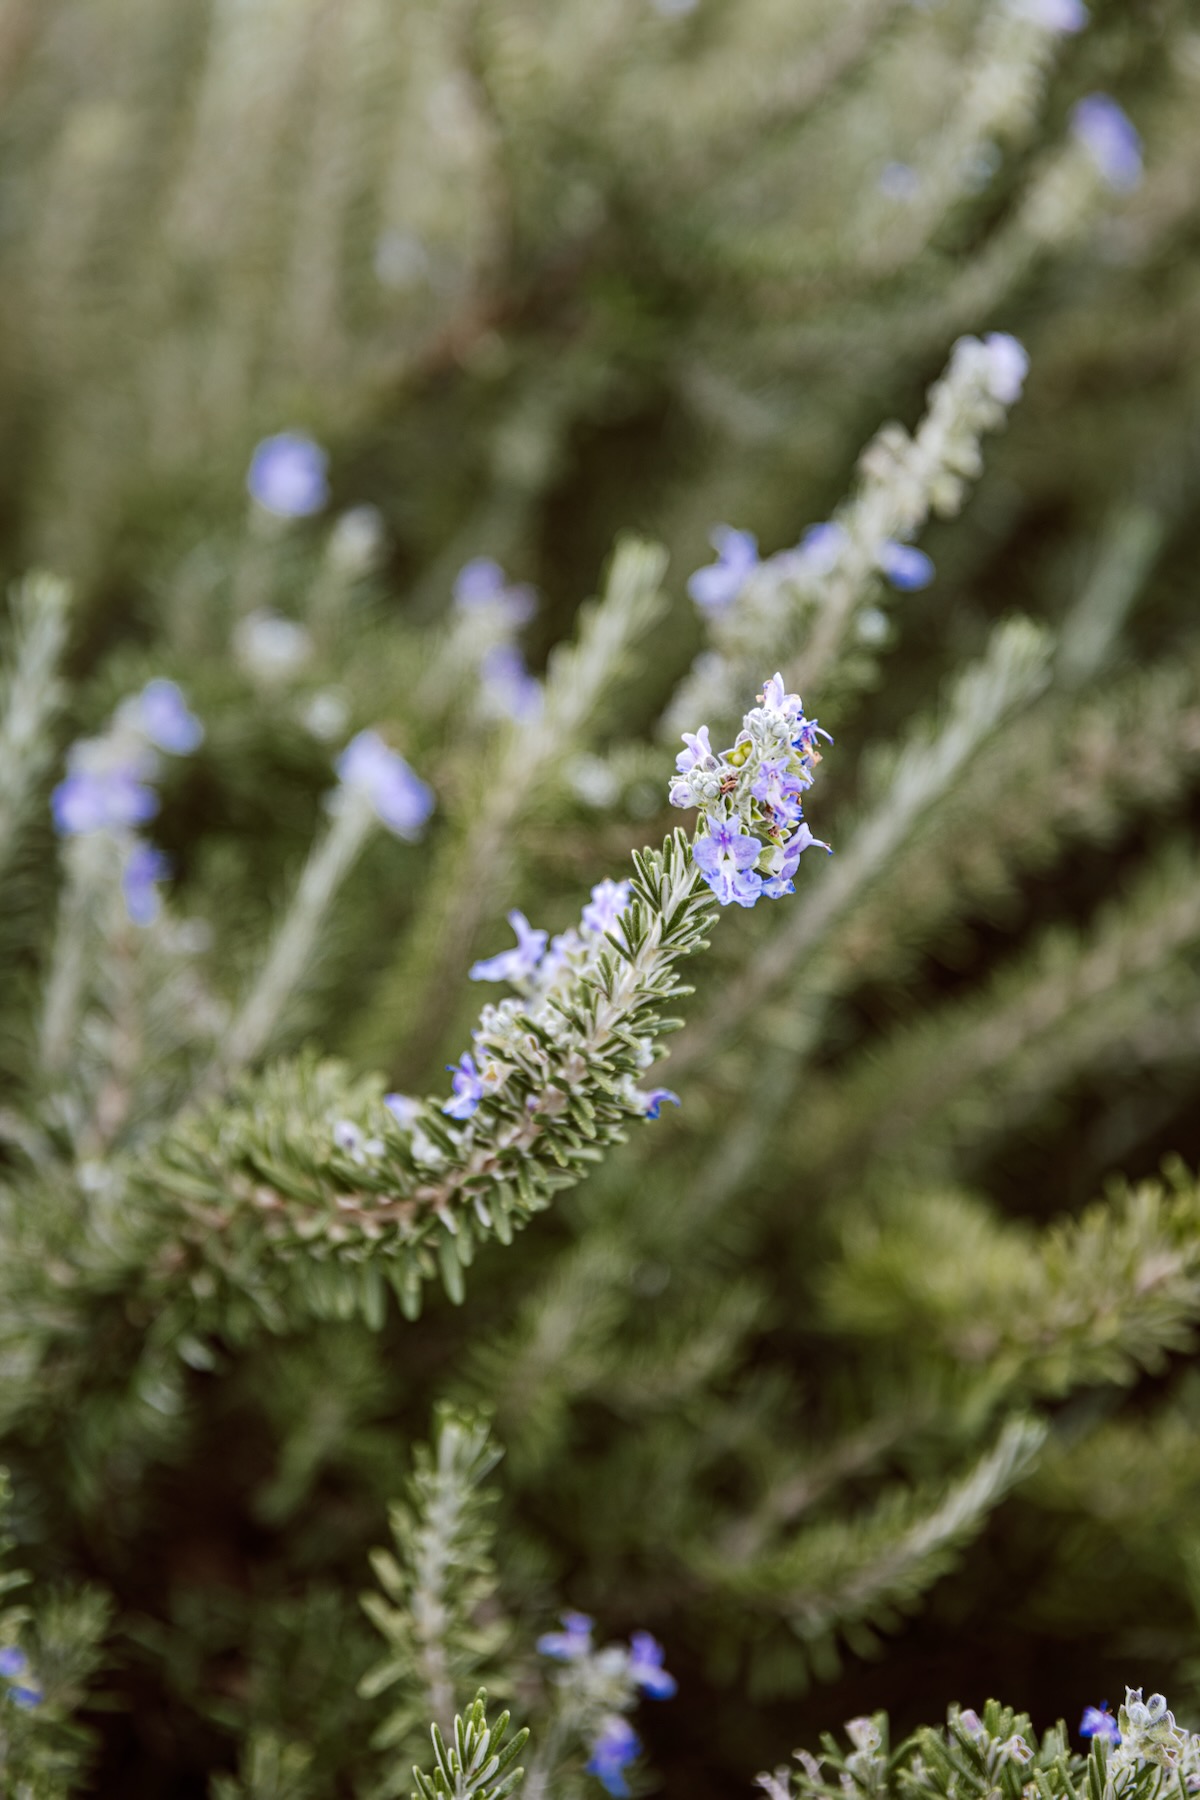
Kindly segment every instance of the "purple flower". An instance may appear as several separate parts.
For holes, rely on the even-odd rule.
[[[530,674],[520,650],[512,643],[493,644],[485,653],[480,664],[481,684],[485,698],[496,712],[519,722],[539,716],[542,709],[544,697],[541,683]]]
[[[345,789],[365,794],[382,824],[398,836],[411,841],[416,838],[435,807],[432,789],[420,780],[402,757],[388,747],[376,732],[365,729],[354,737],[338,758],[335,767]]]
[[[672,1698],[677,1691],[677,1682],[663,1667],[664,1652],[662,1646],[648,1633],[643,1631],[632,1633],[628,1672],[632,1680],[646,1693],[656,1699]]]
[[[139,694],[124,702],[118,712],[118,719],[134,728],[161,750],[178,755],[191,754],[204,738],[204,726],[190,711],[180,687],[173,681],[161,677],[150,680]]]
[[[1012,405],[1020,396],[1029,366],[1029,357],[1022,344],[1010,333],[994,332],[987,335],[983,341],[989,360],[989,387],[994,398],[1006,405]]]
[[[1115,1717],[1103,1707],[1088,1706],[1084,1711],[1079,1728],[1080,1736],[1086,1738],[1097,1738],[1115,1745],[1120,1743],[1121,1735]]]
[[[69,774],[53,790],[51,802],[55,829],[63,836],[81,835],[101,830],[121,830],[142,824],[155,815],[159,806],[158,795],[141,779],[146,767],[144,759],[135,757],[129,764],[89,765],[90,758],[78,756],[78,745],[68,759]]]
[[[328,501],[327,455],[314,441],[298,433],[285,432],[263,439],[254,450],[247,475],[246,486],[254,501],[266,511],[280,518],[306,517],[321,511]]]
[[[773,814],[778,824],[792,824],[800,818],[801,809],[799,797],[806,786],[811,785],[810,781],[804,779],[783,760],[763,760],[751,789],[751,795]]]
[[[40,1705],[44,1697],[42,1689],[34,1685],[15,1685],[9,1688],[9,1696],[16,1705],[24,1709],[29,1709]]]
[[[458,1065],[447,1065],[447,1070],[452,1073],[453,1098],[443,1105],[441,1112],[458,1120],[465,1120],[473,1114],[486,1091],[484,1083],[477,1071],[473,1058],[470,1053],[464,1053]]]
[[[548,935],[546,931],[532,928],[523,913],[515,909],[507,914],[508,922],[518,939],[516,947],[474,964],[468,972],[471,980],[523,982],[534,972],[545,950]]]
[[[878,566],[888,581],[900,591],[916,591],[928,586],[935,576],[934,564],[927,554],[913,546],[890,539],[885,541],[879,553]]]
[[[0,1676],[10,1680],[23,1674],[29,1669],[28,1659],[17,1646],[7,1646],[0,1650]]]
[[[539,1654],[563,1661],[579,1660],[590,1653],[593,1622],[590,1616],[569,1610],[561,1615],[564,1630],[541,1635],[536,1641],[536,1648]]]
[[[710,541],[718,554],[718,561],[695,572],[688,580],[687,591],[694,602],[704,610],[715,613],[725,611],[735,600],[742,587],[759,562],[756,537],[750,533],[720,524],[710,534]]]
[[[453,599],[456,606],[464,612],[496,603],[501,604],[506,621],[515,629],[529,622],[536,611],[536,598],[533,590],[525,584],[510,584],[501,566],[492,558],[478,557],[467,562],[458,573],[453,590]]]
[[[628,880],[617,882],[607,879],[592,887],[590,903],[582,909],[582,922],[585,927],[599,934],[609,931],[629,903],[631,885]]]
[[[704,879],[724,906],[735,901],[744,907],[752,907],[761,893],[763,878],[752,868],[762,851],[762,846],[754,836],[738,832],[733,821],[710,821],[708,835],[697,839],[693,847],[694,860]]]
[[[640,1740],[628,1721],[620,1715],[613,1714],[606,1717],[597,1736],[593,1741],[590,1758],[584,1772],[597,1776],[609,1794],[624,1800],[631,1792],[622,1772],[637,1756],[640,1750]]]
[[[151,845],[135,840],[126,857],[121,878],[122,891],[128,916],[132,923],[145,927],[154,923],[161,910],[161,899],[157,884],[167,879],[171,872],[171,863],[163,853]]]
[[[762,890],[763,895],[770,898],[779,898],[794,892],[794,878],[800,856],[806,848],[814,846],[826,849],[828,853],[832,853],[828,845],[814,838],[807,823],[801,822],[795,833],[787,843],[773,853],[771,871],[763,883]]]
[[[644,1115],[648,1120],[658,1120],[662,1105],[669,1103],[677,1107],[681,1106],[680,1098],[671,1090],[664,1088],[656,1088],[643,1093]]]
[[[698,733],[682,733],[686,749],[676,755],[676,769],[681,774],[686,774],[699,764],[710,762],[715,766],[716,760],[709,738],[709,726],[700,726]]]
[[[1141,137],[1121,107],[1105,93],[1094,93],[1080,100],[1071,113],[1071,129],[1105,183],[1116,192],[1129,192],[1141,182],[1143,163]]]

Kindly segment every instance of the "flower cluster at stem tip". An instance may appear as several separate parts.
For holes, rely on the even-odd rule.
[[[686,748],[676,757],[677,774],[670,784],[670,802],[680,808],[697,807],[701,813],[700,829],[693,846],[693,857],[702,877],[722,904],[753,907],[760,897],[778,898],[794,892],[793,878],[802,852],[814,844],[829,851],[829,846],[814,838],[802,815],[801,796],[812,784],[814,767],[820,758],[816,739],[829,736],[804,715],[800,696],[787,693],[779,672],[766,682],[758,706],[746,714],[734,745],[726,751],[713,751],[707,726],[683,735]]]
[[[663,1667],[664,1648],[646,1631],[634,1631],[628,1648],[615,1644],[596,1650],[592,1642],[593,1620],[587,1615],[569,1610],[561,1616],[563,1629],[539,1636],[536,1646],[539,1653],[566,1665],[559,1684],[568,1691],[581,1717],[590,1752],[585,1772],[596,1776],[609,1794],[623,1800],[631,1793],[624,1772],[640,1753],[640,1740],[622,1711],[635,1703],[639,1693],[655,1699],[670,1699],[677,1691],[676,1679]]]

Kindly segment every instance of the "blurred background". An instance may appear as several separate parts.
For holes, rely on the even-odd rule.
[[[680,720],[660,723],[707,635],[686,587],[724,521],[783,551],[853,489],[860,450],[887,419],[912,428],[960,333],[1014,332],[1030,352],[1028,383],[962,512],[921,536],[936,576],[861,609],[857,661],[804,701],[836,737],[807,815],[843,856],[861,822],[899,808],[897,745],[945,742],[955,680],[1014,611],[1047,631],[1045,669],[912,809],[894,856],[862,877],[750,1010],[727,998],[782,924],[782,908],[722,919],[669,1081],[686,1103],[521,1238],[480,1254],[465,1311],[438,1300],[419,1326],[323,1326],[192,1373],[185,1424],[125,1464],[93,1446],[63,1478],[43,1440],[13,1458],[50,1499],[24,1522],[34,1561],[99,1578],[121,1603],[97,1793],[197,1796],[259,1725],[309,1746],[314,1794],[374,1793],[369,1711],[354,1685],[376,1651],[354,1595],[437,1394],[494,1406],[502,1464],[502,1577],[537,1626],[563,1601],[662,1638],[681,1696],[640,1723],[665,1792],[717,1800],[850,1715],[887,1705],[902,1728],[995,1694],[1046,1725],[1143,1682],[1200,1717],[1200,1390],[1189,1338],[1200,1295],[1195,1203],[1131,1205],[1109,1183],[1200,1159],[1200,659],[1195,570],[1200,548],[1200,18],[1175,0],[359,0],[2,0],[0,7],[0,560],[7,580],[46,567],[74,588],[66,745],[153,673],[180,680],[209,735],[169,785],[158,830],[183,911],[220,923],[207,977],[219,1008],[253,958],[312,837],[335,751],[358,726],[384,730],[439,796],[427,842],[372,844],[278,1049],[311,1042],[422,1092],[461,1048],[481,997],[464,968],[504,944],[508,908],[560,929],[595,882],[674,824],[664,800]],[[468,850],[492,734],[512,731],[625,529],[669,550],[665,594],[603,696],[577,723],[476,883]],[[500,661],[463,674],[453,595],[463,567],[484,556],[513,595]],[[313,439],[329,460],[313,504],[269,511],[245,492],[254,447],[285,430]],[[48,821],[22,907],[53,913],[54,857]],[[797,876],[798,911],[838,859]],[[1031,1408],[1051,1429],[1040,1450],[1018,1433]]]

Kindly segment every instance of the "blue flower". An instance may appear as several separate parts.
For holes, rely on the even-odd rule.
[[[815,846],[826,849],[828,853],[832,854],[829,846],[814,837],[807,823],[801,822],[795,833],[786,844],[772,854],[770,873],[763,882],[762,891],[763,895],[770,898],[779,898],[794,892],[794,877],[800,856],[807,847]]]
[[[732,604],[749,576],[759,564],[757,541],[753,534],[722,525],[711,531],[710,541],[718,554],[718,561],[695,572],[688,580],[687,591],[694,602],[704,610],[715,613],[723,612]]]
[[[10,1680],[24,1674],[29,1668],[28,1660],[24,1653],[16,1646],[6,1646],[0,1650],[0,1676]]]
[[[640,1740],[628,1721],[620,1715],[614,1714],[606,1716],[592,1745],[591,1755],[584,1772],[597,1776],[609,1794],[620,1800],[626,1800],[631,1791],[624,1777],[623,1771],[637,1756],[640,1750]]]
[[[561,1615],[564,1630],[541,1635],[536,1641],[536,1648],[539,1654],[563,1661],[573,1661],[581,1659],[590,1653],[593,1622],[590,1616],[569,1610]]]
[[[375,731],[365,730],[354,736],[334,765],[344,788],[365,794],[382,824],[398,836],[411,841],[416,838],[432,812],[435,804],[432,790],[420,780],[402,757],[388,747]]]
[[[1088,1706],[1084,1711],[1079,1728],[1080,1736],[1086,1738],[1097,1738],[1115,1745],[1120,1743],[1121,1735],[1115,1717],[1103,1707]]]
[[[545,950],[548,935],[546,931],[532,928],[523,913],[515,909],[508,914],[508,921],[518,940],[516,947],[474,964],[468,972],[471,980],[523,982],[534,972]]]
[[[69,773],[54,789],[51,797],[52,813],[56,830],[63,836],[80,835],[101,830],[122,830],[144,823],[159,810],[158,794],[143,782],[144,763],[137,759],[127,765],[91,766],[73,751],[69,759]]]
[[[520,650],[512,643],[494,644],[485,652],[480,665],[480,678],[484,696],[494,710],[504,716],[520,722],[539,716],[544,699],[541,683],[530,674]]]
[[[328,501],[327,455],[314,441],[298,433],[285,432],[263,439],[254,450],[247,475],[246,486],[254,501],[266,511],[280,518],[305,517],[321,511]]]
[[[1141,182],[1143,163],[1141,137],[1119,104],[1105,93],[1094,93],[1080,100],[1071,113],[1071,129],[1104,182],[1116,192],[1129,192]]]
[[[29,1685],[15,1685],[9,1688],[9,1695],[14,1704],[24,1709],[31,1709],[41,1704],[44,1696],[41,1687]]]
[[[664,1650],[649,1632],[640,1631],[632,1634],[628,1672],[632,1680],[646,1693],[656,1699],[672,1698],[677,1691],[677,1681],[663,1668]]]
[[[452,1073],[453,1098],[445,1103],[442,1108],[443,1113],[458,1120],[465,1120],[473,1114],[486,1091],[485,1084],[479,1075],[473,1058],[470,1053],[464,1053],[458,1065],[447,1065],[447,1070]]]
[[[160,749],[176,755],[190,755],[204,739],[204,726],[190,711],[182,691],[176,682],[160,677],[149,681],[139,694],[124,702],[118,712],[118,719],[132,727]]]
[[[766,759],[761,764],[750,791],[753,797],[773,814],[778,825],[789,825],[799,820],[801,813],[799,797],[806,786],[811,785],[811,778],[803,778],[784,761],[777,759]]]
[[[585,927],[599,934],[609,932],[629,903],[631,885],[628,880],[617,882],[607,879],[592,887],[590,903],[582,909],[582,922]]]
[[[492,558],[478,557],[467,562],[458,573],[453,589],[453,599],[456,606],[464,612],[494,604],[500,604],[507,621],[514,629],[529,622],[536,611],[536,596],[531,588],[523,584],[510,584],[501,566]]]
[[[878,560],[881,571],[892,585],[902,591],[916,591],[928,586],[935,576],[934,563],[924,552],[913,546],[889,538],[881,548]]]
[[[162,909],[157,884],[167,879],[171,872],[171,863],[163,853],[151,845],[140,841],[135,841],[127,854],[121,876],[122,891],[128,916],[132,923],[145,927],[154,923]]]
[[[735,901],[741,905],[752,908],[761,892],[763,878],[752,868],[762,851],[762,845],[751,835],[738,832],[733,821],[714,821],[710,819],[708,835],[698,838],[693,847],[694,860],[704,879],[724,906]]]
[[[681,1103],[679,1096],[671,1090],[664,1088],[656,1088],[643,1093],[644,1116],[650,1120],[658,1120],[662,1105],[666,1103],[679,1107]]]
[[[1012,405],[1020,396],[1029,366],[1029,357],[1022,344],[1011,333],[991,332],[982,340],[989,357],[989,386],[994,397],[1005,405]]]

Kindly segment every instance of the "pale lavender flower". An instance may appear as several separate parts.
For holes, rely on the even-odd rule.
[[[468,1052],[462,1056],[458,1065],[447,1065],[447,1069],[452,1075],[453,1097],[443,1105],[442,1112],[458,1120],[465,1120],[473,1114],[486,1091],[485,1085],[477,1070],[472,1055]]]
[[[767,898],[781,898],[794,892],[794,879],[800,856],[809,847],[823,848],[832,855],[830,846],[814,837],[807,823],[802,821],[787,843],[773,852],[771,858],[770,872],[763,882],[761,893]]]
[[[561,1661],[574,1661],[582,1659],[590,1653],[593,1622],[590,1616],[574,1611],[567,1611],[561,1615],[564,1630],[542,1634],[536,1641],[536,1648],[539,1654]]]
[[[706,882],[723,905],[735,902],[745,907],[752,907],[761,893],[762,877],[752,868],[763,848],[755,837],[737,831],[735,822],[710,820],[708,835],[698,838],[693,847],[694,860]]]
[[[757,541],[753,534],[720,524],[710,534],[710,541],[718,555],[718,561],[695,572],[688,580],[687,590],[692,600],[706,612],[720,613],[732,605],[745,582],[759,564]]]
[[[935,576],[934,564],[927,554],[914,546],[892,539],[885,541],[879,553],[878,566],[889,582],[900,591],[916,591],[928,586]]]
[[[803,703],[798,695],[787,693],[782,675],[777,673],[766,681],[760,699],[764,705],[784,713],[792,720],[798,720],[803,714]]]
[[[312,655],[313,645],[311,634],[302,624],[266,609],[257,609],[239,620],[233,631],[233,649],[239,665],[251,676],[266,683],[285,683],[300,672]]]
[[[806,786],[811,785],[811,778],[803,779],[781,759],[766,759],[761,764],[751,788],[752,795],[774,815],[777,824],[790,825],[801,817],[800,796]]]
[[[704,725],[695,733],[684,732],[682,736],[686,749],[676,755],[676,769],[681,774],[686,774],[699,764],[711,764],[716,767],[716,758],[711,746],[708,726]]]
[[[152,845],[136,840],[126,856],[121,877],[122,892],[128,917],[135,925],[147,927],[155,922],[161,911],[161,898],[157,885],[170,877],[171,861]]]
[[[582,925],[599,934],[610,931],[630,901],[631,883],[627,880],[616,882],[606,878],[591,889],[591,901],[582,909]]]
[[[1120,1743],[1121,1737],[1116,1718],[1105,1707],[1088,1706],[1084,1711],[1079,1728],[1079,1736],[1086,1738],[1100,1739],[1115,1745]]]
[[[1116,192],[1130,192],[1140,184],[1143,168],[1142,145],[1139,133],[1118,103],[1105,93],[1094,93],[1078,101],[1071,114],[1071,129],[1105,183]]]
[[[909,165],[900,161],[890,161],[883,168],[878,179],[878,190],[886,199],[909,204],[916,199],[920,191],[921,184],[919,174]]]
[[[795,549],[784,554],[790,560],[794,560],[800,573],[817,578],[826,576],[835,568],[849,543],[849,535],[842,525],[834,521],[822,521],[807,528]]]
[[[671,1104],[677,1107],[681,1107],[681,1099],[671,1090],[662,1087],[644,1091],[643,1096],[645,1117],[650,1120],[658,1120],[663,1104]],[[647,1634],[636,1634],[643,1637]]]
[[[1072,35],[1084,29],[1089,21],[1089,12],[1082,0],[1010,0],[1009,11],[1059,35]]]
[[[327,455],[313,440],[299,433],[283,432],[262,440],[254,450],[245,483],[254,501],[266,511],[280,518],[300,518],[320,512],[328,501]]]
[[[1020,397],[1029,367],[1029,357],[1022,344],[1010,333],[992,332],[982,340],[988,355],[988,373],[990,390],[995,399],[1006,405],[1011,405]]]
[[[434,794],[398,753],[390,749],[376,732],[366,729],[354,737],[338,758],[335,767],[344,790],[365,794],[380,821],[397,836],[411,841],[417,837],[434,809]]]
[[[122,703],[117,714],[118,721],[131,727],[160,749],[175,755],[190,755],[204,739],[204,726],[190,711],[181,688],[173,681],[161,677],[150,680],[139,694]]]
[[[671,1698],[677,1691],[677,1681],[663,1668],[664,1652],[662,1646],[646,1631],[632,1633],[628,1672],[632,1680],[646,1693],[657,1700]]]
[[[536,718],[542,710],[544,699],[541,683],[530,674],[520,651],[513,643],[494,644],[485,652],[480,665],[481,685],[484,697],[494,711],[508,718],[521,722]]]
[[[515,909],[506,916],[518,940],[516,947],[474,964],[468,972],[471,980],[502,981],[518,984],[528,979],[538,966],[546,947],[548,935],[547,931],[532,928],[523,913]]]
[[[422,1110],[420,1102],[414,1098],[397,1092],[384,1094],[383,1101],[384,1105],[401,1126],[408,1127],[418,1118]]]
[[[598,1734],[592,1743],[591,1754],[585,1772],[597,1776],[609,1794],[620,1800],[626,1800],[631,1791],[624,1777],[624,1769],[640,1754],[640,1740],[627,1719],[616,1713],[605,1717]]]
[[[24,1653],[16,1646],[6,1646],[0,1650],[0,1676],[10,1681],[25,1673],[29,1668],[28,1660]]]
[[[458,573],[453,590],[453,599],[456,606],[463,612],[490,605],[500,605],[507,623],[515,629],[528,623],[535,615],[537,603],[534,590],[526,584],[510,584],[502,566],[492,558],[478,557],[467,562]]]

